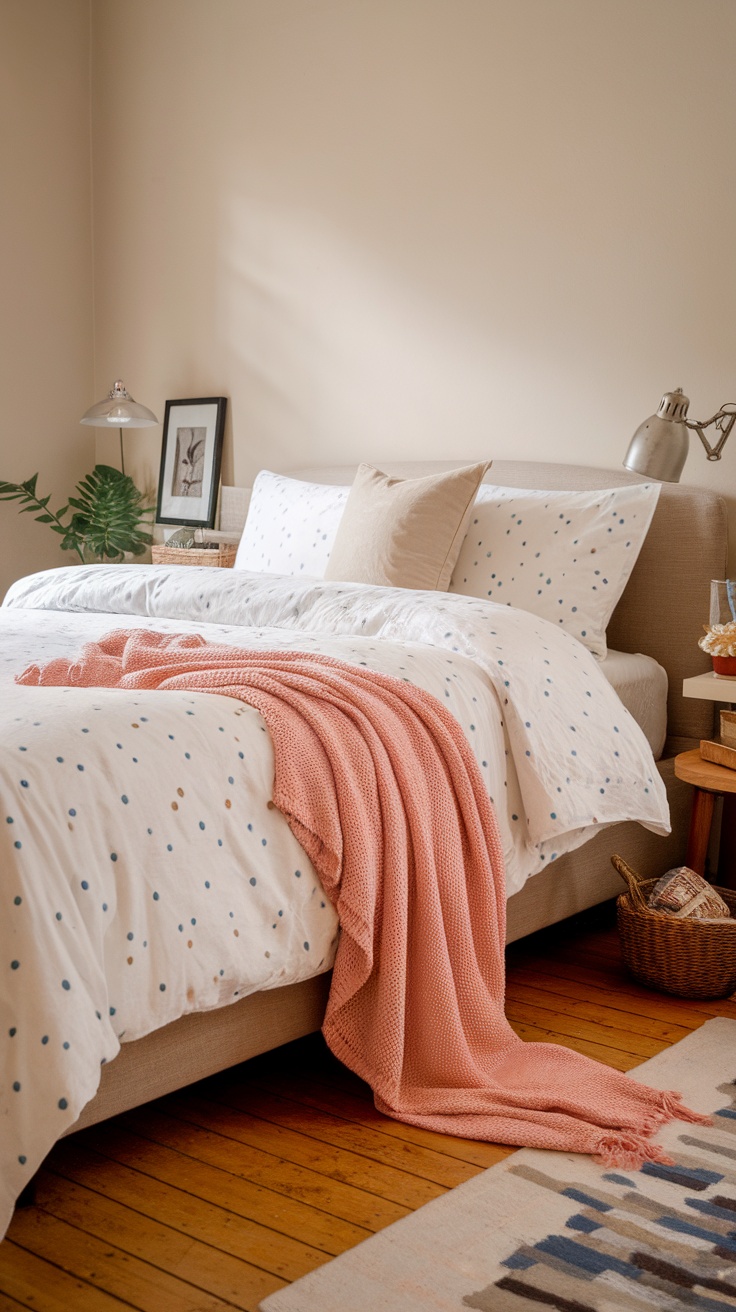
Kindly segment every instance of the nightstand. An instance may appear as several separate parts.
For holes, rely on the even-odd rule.
[[[736,888],[736,771],[704,760],[697,749],[679,754],[675,759],[675,775],[694,786],[694,793],[686,860],[690,867],[703,876],[716,797],[720,796],[723,800],[717,878],[719,885],[729,888]],[[710,671],[683,680],[683,696],[702,699],[732,705],[736,702],[736,678],[718,676]]]
[[[694,793],[686,856],[686,864],[700,875],[704,875],[716,796],[724,797],[724,812],[721,829],[717,878],[714,882],[728,888],[736,888],[736,828],[733,804],[726,806],[726,800],[736,795],[736,771],[705,760],[701,757],[699,748],[675,756],[674,769],[676,777],[693,785]]]
[[[683,679],[683,696],[688,697],[727,703],[736,702],[736,678],[721,676],[711,671]]]

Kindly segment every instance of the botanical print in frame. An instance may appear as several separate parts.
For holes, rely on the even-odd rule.
[[[166,402],[156,518],[158,523],[207,528],[214,527],[220,472],[226,405],[225,396],[184,400],[170,400]]]

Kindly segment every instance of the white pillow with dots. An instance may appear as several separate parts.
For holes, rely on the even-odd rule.
[[[644,542],[659,497],[660,483],[646,483],[592,491],[544,491],[481,485],[448,591],[487,599],[525,609],[562,627],[602,659],[606,654],[606,628]]]
[[[234,564],[234,569],[322,579],[350,488],[308,482],[263,470],[255,478],[246,521]]]

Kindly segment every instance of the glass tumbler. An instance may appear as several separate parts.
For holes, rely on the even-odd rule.
[[[710,587],[710,610],[709,625],[723,625],[736,622],[736,580],[712,580]]]

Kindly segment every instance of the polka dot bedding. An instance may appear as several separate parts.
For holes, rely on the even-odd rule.
[[[606,655],[606,628],[636,562],[657,505],[660,485],[649,483],[594,490],[531,490],[483,484],[478,493],[474,511],[448,590],[522,608],[563,627],[600,658]],[[323,579],[350,488],[302,481],[263,470],[255,480],[248,513],[234,568]]]
[[[481,766],[499,819],[509,892],[604,825],[631,818],[660,833],[669,830],[665,793],[645,739],[585,648],[565,631],[526,612],[474,598],[183,567],[78,566],[34,575],[14,585],[0,611],[1,807],[0,980],[0,1234],[7,1224],[15,1197],[51,1147],[96,1091],[101,1066],[114,1058],[120,1046],[188,1012],[223,1006],[256,989],[280,985],[330,968],[336,941],[336,919],[310,863],[270,800],[274,766],[270,740],[258,712],[234,700],[210,694],[16,686],[13,678],[30,664],[68,655],[111,629],[135,625],[167,632],[198,632],[210,640],[264,649],[318,651],[415,683],[439,698],[459,720]]]
[[[312,483],[265,471],[260,471],[254,482],[246,522],[236,556],[234,569],[306,577],[323,578],[325,570],[349,491],[349,487]]]
[[[491,486],[481,486],[448,590],[524,608],[563,628],[601,658],[606,656],[606,628],[643,544],[659,497],[660,484],[637,484],[599,491],[540,491]]]

